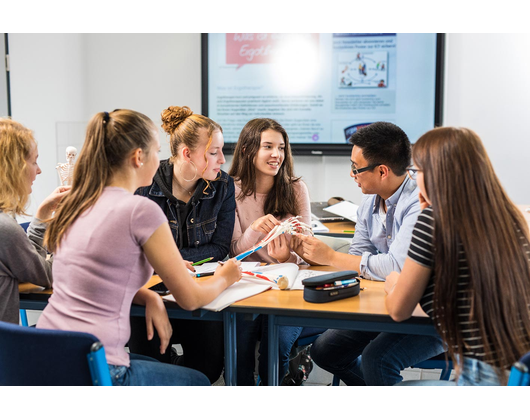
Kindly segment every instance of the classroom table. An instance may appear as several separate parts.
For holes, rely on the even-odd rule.
[[[329,229],[329,232],[315,232],[315,235],[329,236],[334,237],[352,238],[355,230],[355,223],[348,220],[338,222],[323,222],[323,225]]]
[[[303,291],[297,290],[291,291],[271,290],[235,303],[230,306],[229,311],[237,313],[268,314],[269,332],[269,385],[278,385],[279,380],[278,375],[279,346],[278,327],[284,325],[323,328],[331,328],[367,331],[425,335],[435,335],[436,332],[431,320],[418,305],[410,319],[399,323],[392,320],[386,309],[385,302],[384,282],[365,280],[361,280],[361,287],[365,289],[357,296],[328,303],[318,304],[306,302],[303,298]],[[324,271],[337,271],[329,266],[313,267],[301,267],[301,271],[305,269]]]
[[[235,303],[221,312],[212,312],[200,309],[192,312],[182,310],[176,303],[164,301],[170,318],[214,320],[224,322],[225,344],[225,371],[225,380],[227,385],[236,385],[236,330],[235,313],[262,314],[269,315],[269,380],[271,385],[278,385],[278,326],[283,325],[294,325],[307,327],[330,328],[428,335],[437,334],[429,317],[418,306],[410,319],[399,323],[393,321],[386,310],[385,303],[384,282],[361,280],[362,289],[358,296],[323,304],[313,304],[303,300],[303,291],[289,291],[271,290]],[[23,283],[19,285],[21,309],[44,310],[52,291],[29,283]],[[335,232],[352,229],[353,222],[333,222],[324,224]],[[525,218],[530,226],[530,205],[518,205]],[[140,316],[145,314],[145,308],[133,304],[130,314]],[[325,271],[337,271],[332,267],[327,266],[315,267],[301,266],[301,270],[307,269]],[[158,276],[153,276],[145,287],[149,287],[161,280]]]

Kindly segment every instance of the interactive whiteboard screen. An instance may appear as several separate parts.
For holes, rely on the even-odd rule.
[[[227,33],[227,34],[203,34],[203,113],[222,125],[226,144],[236,143],[242,127],[252,118],[266,117],[275,119],[285,127],[295,152],[309,154],[341,154],[350,152],[349,137],[358,129],[376,121],[388,121],[399,125],[413,142],[426,131],[441,123],[441,73],[443,53],[443,36],[435,34],[365,34],[303,34]]]

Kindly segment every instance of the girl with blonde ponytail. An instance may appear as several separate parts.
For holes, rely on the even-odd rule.
[[[208,385],[208,381],[202,373],[187,368],[163,365],[156,360],[126,352],[124,348],[130,336],[129,314],[132,303],[146,305],[146,319],[148,340],[157,331],[161,339],[160,352],[165,352],[171,335],[171,328],[163,302],[157,294],[143,287],[156,269],[182,309],[192,310],[209,303],[222,291],[241,277],[238,263],[232,260],[217,270],[209,280],[197,284],[191,277],[171,235],[166,217],[155,203],[133,194],[140,187],[150,184],[158,167],[158,153],[160,146],[155,125],[145,115],[129,110],[97,113],[89,123],[85,142],[74,171],[71,194],[64,201],[50,225],[45,238],[47,246],[56,253],[53,269],[54,280],[54,292],[36,327],[87,332],[97,336],[105,348],[113,385]]]

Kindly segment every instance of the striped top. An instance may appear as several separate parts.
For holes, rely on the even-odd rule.
[[[494,354],[486,355],[477,322],[471,319],[472,292],[469,288],[469,280],[470,274],[465,253],[461,244],[458,249],[459,259],[457,286],[458,313],[459,323],[465,345],[463,353],[464,357],[469,357],[480,360],[493,365],[499,364]],[[418,217],[412,236],[408,257],[417,263],[433,270],[432,276],[420,301],[420,306],[433,319],[433,300],[435,283],[434,272],[434,221],[432,208],[428,207],[422,211]]]

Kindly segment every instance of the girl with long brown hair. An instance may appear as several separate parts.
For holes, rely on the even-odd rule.
[[[258,118],[250,121],[243,127],[236,146],[229,174],[234,177],[236,198],[236,213],[231,248],[231,255],[236,255],[250,248],[282,221],[292,216],[302,215],[301,221],[310,225],[310,201],[307,186],[294,175],[294,166],[288,136],[284,128],[274,120],[266,118]],[[253,384],[254,360],[255,341],[260,340],[259,371],[261,380],[266,384],[268,380],[267,369],[268,345],[267,317],[262,315],[254,321],[238,320],[238,384],[247,385]],[[281,235],[265,248],[260,250],[250,256],[245,260],[272,263],[290,262],[299,264],[304,262],[291,248],[289,235]],[[291,348],[302,331],[302,327],[282,326],[279,333],[280,349],[280,382],[287,370]]]
[[[210,383],[202,373],[183,367],[163,364],[151,358],[127,353],[124,348],[130,335],[129,315],[132,302],[145,306],[148,339],[156,329],[161,340],[160,351],[165,353],[171,334],[171,326],[161,298],[155,293],[143,287],[152,275],[154,267],[182,309],[193,310],[210,302],[226,288],[241,277],[237,261],[230,260],[208,280],[198,283],[189,274],[172,236],[166,216],[154,202],[133,194],[139,187],[150,185],[159,164],[158,153],[160,146],[156,129],[152,121],[143,114],[128,110],[97,113],[89,123],[85,142],[74,171],[71,193],[60,207],[46,234],[46,243],[50,250],[55,251],[54,274],[54,292],[38,323],[38,327],[86,332],[96,335],[104,345],[113,385],[206,385]]]
[[[506,383],[506,369],[530,349],[530,318],[529,314],[530,294],[529,232],[527,223],[521,213],[508,197],[494,171],[481,140],[473,131],[463,128],[444,127],[432,130],[423,135],[413,147],[413,160],[415,168],[409,168],[409,174],[418,180],[422,210],[415,227],[408,255],[401,274],[393,273],[386,279],[387,309],[394,320],[401,321],[409,318],[418,302],[433,321],[437,330],[447,346],[447,352],[456,369],[457,385],[481,385]]]

